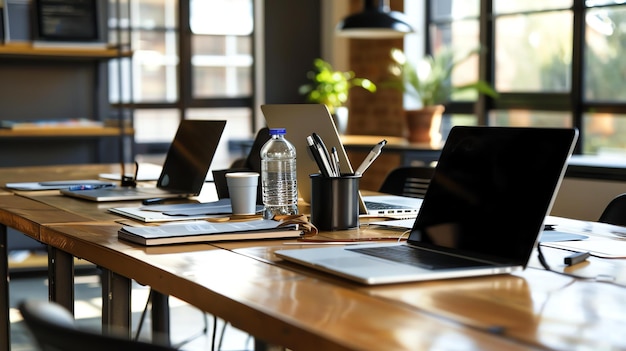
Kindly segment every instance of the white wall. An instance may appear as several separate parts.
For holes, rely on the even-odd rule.
[[[345,71],[349,70],[348,55],[348,39],[338,37],[335,33],[335,29],[338,23],[345,17],[349,15],[349,7],[348,1],[340,0],[322,0],[321,4],[322,14],[322,19],[320,24],[322,48],[321,47],[322,58],[332,64],[335,69]]]
[[[551,214],[557,216],[585,220],[589,220],[596,221],[606,206],[613,198],[622,193],[626,193],[626,182],[602,180],[595,180],[566,177],[563,181],[557,195]]]

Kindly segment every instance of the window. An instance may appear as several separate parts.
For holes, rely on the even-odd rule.
[[[180,120],[185,118],[204,119],[224,119],[228,122],[212,166],[227,168],[232,160],[228,146],[229,140],[250,138],[253,131],[253,96],[254,54],[253,49],[254,15],[254,0],[118,0],[122,3],[120,20],[111,20],[109,24],[112,29],[119,26],[127,37],[121,42],[130,42],[133,54],[131,59],[116,60],[111,63],[109,93],[111,102],[127,107],[136,131],[135,154],[162,154],[166,150]],[[110,0],[110,13],[117,13],[117,0]]]
[[[479,45],[485,50],[484,63],[475,62],[465,70],[478,77],[479,67],[483,67],[482,78],[490,82],[501,95],[497,100],[478,100],[474,97],[453,97],[445,109],[450,112],[445,118],[444,129],[456,124],[482,124],[512,126],[527,126],[576,127],[581,131],[578,153],[590,155],[626,155],[626,91],[626,61],[620,56],[626,49],[626,5],[616,0],[530,0],[524,1],[494,0],[483,3],[479,0],[427,0],[428,30],[426,49],[433,52],[446,45],[462,51]],[[471,115],[474,110],[485,110],[484,115]],[[468,77],[453,76],[452,81],[463,79]]]

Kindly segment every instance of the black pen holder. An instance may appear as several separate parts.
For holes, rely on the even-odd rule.
[[[358,196],[360,176],[356,176],[352,174],[344,174],[340,177],[325,177],[320,174],[310,174],[312,190],[311,193],[311,223],[321,230],[331,231],[355,228],[359,227],[359,203]]]

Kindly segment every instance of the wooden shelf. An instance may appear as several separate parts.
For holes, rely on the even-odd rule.
[[[55,57],[67,59],[69,58],[76,59],[109,59],[121,56],[128,57],[131,55],[131,51],[119,52],[117,48],[107,48],[103,49],[99,48],[63,47],[56,47],[44,48],[34,47],[29,43],[24,43],[22,44],[10,44],[0,45],[0,57],[19,57],[38,58],[42,57],[47,58]]]
[[[5,129],[0,129],[0,138],[7,138],[18,137],[22,138],[27,137],[49,137],[53,138],[60,137],[109,137],[118,136],[122,133],[119,128],[111,127],[68,127],[64,128],[60,127],[46,127],[44,128]],[[131,128],[127,128],[124,133],[127,135],[133,135],[135,130]]]

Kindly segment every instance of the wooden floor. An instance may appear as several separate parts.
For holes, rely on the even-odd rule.
[[[171,314],[172,342],[186,351],[219,349],[228,351],[253,350],[253,340],[247,334],[236,329],[220,320],[215,321],[212,315],[206,315],[197,309],[175,298],[170,298]],[[11,351],[33,351],[38,350],[24,326],[16,307],[22,299],[47,299],[47,282],[45,270],[47,262],[47,257],[45,253],[33,254],[16,252],[11,254],[10,263],[11,272],[10,293],[11,319]],[[75,296],[76,296],[75,315],[78,322],[82,327],[100,329],[101,287],[100,282],[94,266],[86,262],[77,260],[77,269]],[[133,334],[136,334],[136,330],[149,293],[149,288],[134,283],[132,295],[132,313]],[[149,339],[151,325],[148,314],[139,336],[142,339]],[[216,326],[215,348],[211,347],[213,340],[213,329],[214,321]],[[207,323],[207,333],[202,333],[205,326],[205,316]],[[219,340],[223,330],[224,332],[220,346]]]

